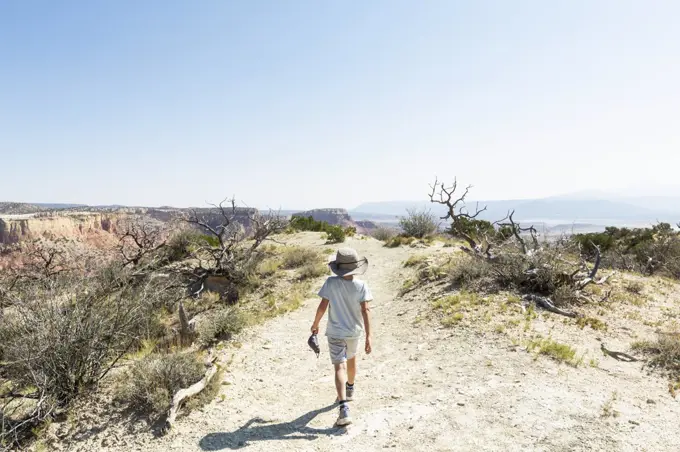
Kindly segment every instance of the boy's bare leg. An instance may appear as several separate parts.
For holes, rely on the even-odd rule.
[[[338,401],[346,401],[346,393],[347,371],[347,363],[334,364],[335,370],[335,383],[338,397]]]
[[[353,385],[355,381],[356,373],[356,357],[353,357],[347,361],[347,381],[349,385]]]

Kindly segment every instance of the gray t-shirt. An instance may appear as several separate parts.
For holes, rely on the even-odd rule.
[[[361,311],[361,302],[372,301],[372,295],[366,283],[360,279],[347,280],[341,277],[334,276],[328,278],[318,293],[319,297],[329,300],[329,312],[326,336],[333,338],[346,339],[359,338],[364,330],[363,319]]]

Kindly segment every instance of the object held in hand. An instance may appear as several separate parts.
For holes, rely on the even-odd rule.
[[[318,358],[320,354],[320,348],[318,339],[317,334],[312,334],[308,340],[308,344],[311,349],[316,353],[317,357]]]

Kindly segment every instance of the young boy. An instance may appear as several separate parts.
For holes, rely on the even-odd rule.
[[[344,248],[337,251],[336,258],[329,265],[335,276],[328,278],[318,294],[322,299],[318,307],[315,319],[311,329],[312,333],[318,334],[320,321],[330,305],[326,335],[328,339],[331,360],[335,370],[335,382],[340,413],[336,425],[345,426],[352,422],[347,402],[353,400],[356,371],[356,356],[359,340],[365,328],[365,354],[371,354],[371,334],[369,301],[372,301],[372,296],[366,283],[353,276],[365,273],[369,261],[365,258],[360,258],[354,249]]]

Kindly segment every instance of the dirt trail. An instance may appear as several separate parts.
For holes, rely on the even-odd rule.
[[[98,450],[134,451],[222,451],[245,448],[250,451],[326,451],[345,450],[370,451],[386,449],[409,451],[481,450],[590,451],[676,450],[680,434],[672,427],[680,412],[677,402],[668,396],[663,380],[644,376],[635,364],[604,361],[599,369],[585,367],[573,368],[544,359],[535,360],[531,354],[510,346],[508,340],[498,335],[481,336],[470,329],[440,329],[430,324],[413,322],[418,312],[426,309],[426,301],[407,305],[395,296],[406,275],[401,263],[411,254],[424,252],[407,248],[387,249],[375,240],[350,239],[348,244],[367,256],[371,265],[366,277],[375,299],[372,313],[375,327],[374,352],[370,357],[360,354],[356,401],[351,404],[354,423],[347,430],[332,428],[336,417],[334,384],[326,344],[322,342],[322,355],[318,360],[305,344],[318,299],[309,299],[301,309],[249,331],[242,339],[243,348],[230,351],[222,359],[231,362],[220,397],[204,409],[181,419],[174,431],[164,438],[135,437],[108,449],[96,443]],[[615,390],[618,394],[613,406],[619,416],[603,417],[603,409]],[[305,244],[323,247],[318,239],[304,235]]]

